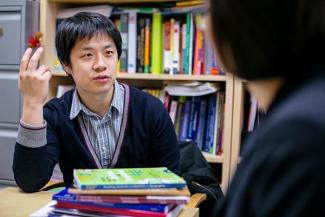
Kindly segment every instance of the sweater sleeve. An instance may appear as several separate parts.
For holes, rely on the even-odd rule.
[[[179,161],[180,157],[180,153],[174,126],[171,120],[169,115],[165,109],[162,103],[157,99],[151,101],[152,103],[151,110],[148,117],[149,121],[150,135],[150,147],[148,155],[149,162],[154,166],[165,166],[175,173],[180,174],[180,165]]]
[[[50,179],[55,165],[58,161],[59,153],[59,144],[58,139],[56,133],[54,129],[54,120],[55,114],[46,107],[44,110],[44,116],[47,123],[46,130],[46,145],[39,146],[35,146],[32,144],[21,144],[18,138],[15,147],[13,162],[13,171],[15,180],[17,184],[23,191],[28,192],[35,192],[42,188]],[[34,133],[27,132],[24,130],[19,138],[23,138],[25,135],[29,138]],[[30,141],[25,139],[21,141]],[[33,132],[37,134],[41,132]]]

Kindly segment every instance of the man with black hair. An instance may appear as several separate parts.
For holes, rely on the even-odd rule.
[[[173,125],[162,103],[156,98],[146,93],[122,83],[116,82],[116,67],[121,54],[121,35],[108,17],[95,13],[82,12],[62,21],[58,27],[56,38],[56,46],[58,57],[66,73],[74,80],[76,88],[66,93],[62,97],[53,99],[45,104],[48,93],[51,72],[47,66],[37,66],[43,50],[42,46],[38,48],[33,55],[31,49],[27,49],[21,61],[19,80],[19,87],[23,96],[23,108],[14,155],[13,170],[17,185],[26,192],[34,192],[42,188],[49,180],[52,174],[54,166],[58,163],[64,176],[64,182],[67,187],[73,183],[73,169],[79,168],[146,167],[166,166],[175,173],[179,173],[179,150]]]

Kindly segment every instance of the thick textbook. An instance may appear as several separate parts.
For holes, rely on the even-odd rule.
[[[63,201],[80,202],[102,203],[121,204],[121,203],[128,204],[186,204],[189,200],[190,196],[157,196],[135,195],[131,196],[127,195],[109,195],[83,194],[79,194],[69,193],[69,188],[65,188],[52,196],[52,200],[60,201],[65,200]]]
[[[112,215],[110,214],[117,215],[126,216],[145,217],[143,216],[150,217],[162,217],[177,216],[182,208],[185,206],[183,205],[179,205],[175,206],[167,213],[156,212],[140,210],[128,209],[121,209],[108,207],[89,205],[85,205],[76,203],[62,202],[58,202],[55,206],[55,208],[66,209],[72,209],[76,210],[93,212],[98,213]]]
[[[158,167],[154,168],[127,168],[119,169],[121,168],[107,169],[74,169],[74,182],[77,188],[82,189],[136,189],[169,188],[182,188],[186,187],[186,182],[180,177],[169,170],[165,167]]]

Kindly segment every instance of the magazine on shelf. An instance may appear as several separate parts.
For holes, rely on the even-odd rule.
[[[215,92],[219,90],[221,88],[217,85],[212,83],[207,82],[203,83],[199,82],[192,82],[190,83],[180,83],[168,84],[165,88],[165,89],[170,95],[177,96],[201,96],[210,94]]]

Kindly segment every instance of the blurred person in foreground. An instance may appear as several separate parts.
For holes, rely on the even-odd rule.
[[[325,23],[325,0],[250,0],[246,1],[234,0],[210,0],[207,27],[217,52],[220,61],[227,72],[248,81],[247,86],[250,93],[257,97],[260,106],[267,114],[265,118],[245,143],[241,161],[234,175],[223,202],[217,216],[231,217],[252,216],[261,217],[272,216],[276,217],[287,216],[293,217],[314,216],[325,216],[325,207],[322,202],[325,194],[325,174],[323,170],[325,166]]]

